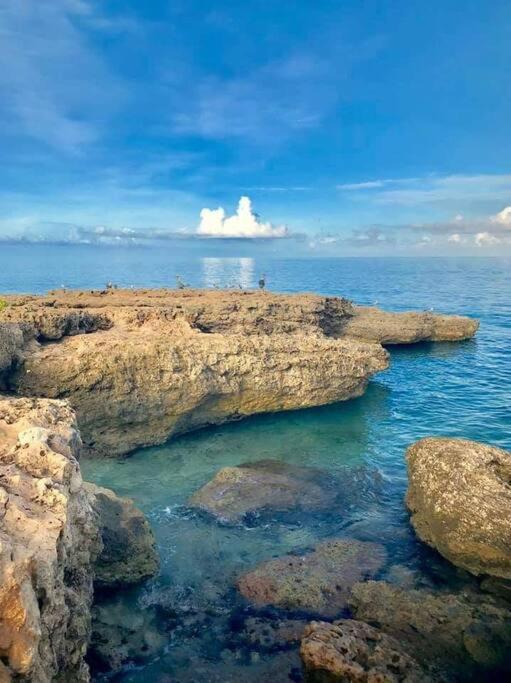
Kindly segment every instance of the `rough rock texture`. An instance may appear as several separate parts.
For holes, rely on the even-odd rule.
[[[135,507],[132,500],[118,496],[111,490],[88,483],[84,485],[90,497],[92,506],[97,515],[99,528],[103,547],[94,564],[94,584],[100,587],[130,585],[154,575],[159,569],[159,560],[152,531],[144,514]]]
[[[237,584],[242,595],[257,606],[272,605],[287,609],[301,610],[328,617],[336,617],[346,607],[351,587],[363,578],[374,576],[386,561],[386,554],[382,545],[349,539],[336,539],[319,543],[313,551],[298,555],[288,555],[262,564],[239,578]]]
[[[305,682],[310,683],[424,683],[433,681],[417,662],[404,651],[398,641],[363,622],[352,620],[340,620],[333,623],[313,622],[307,627],[301,645],[300,652],[305,672]]]
[[[73,412],[63,401],[0,398],[0,656],[3,663],[3,680],[28,680],[40,683],[55,681],[81,682],[89,680],[88,666],[83,662],[90,631],[90,607],[92,600],[92,566],[100,544],[89,499],[84,489],[77,460],[80,443]]]
[[[355,307],[355,314],[348,319],[342,331],[343,335],[370,341],[376,341],[385,345],[414,343],[428,341],[459,341],[473,337],[480,325],[477,321],[467,317],[435,314],[428,312],[415,312],[393,313],[370,307]]]
[[[422,590],[405,590],[380,581],[368,581],[354,585],[351,593],[350,605],[356,618],[378,628],[395,638],[408,653],[422,663],[436,666],[464,680],[487,680],[481,677],[486,671],[511,673],[511,611],[477,594],[464,593],[455,594]]]
[[[299,642],[303,635],[306,624],[304,621],[295,619],[285,619],[281,620],[273,619],[266,619],[258,617],[249,617],[245,620],[243,629],[240,634],[239,640],[248,646],[256,648],[262,651],[276,651],[288,648]]]
[[[221,469],[214,478],[193,495],[188,501],[188,505],[205,510],[222,521],[235,522],[241,521],[246,514],[269,509],[276,511],[299,509],[310,511],[325,509],[331,507],[338,494],[334,479],[324,472],[316,468],[297,466],[274,460],[264,460],[233,467],[226,467]]]
[[[355,308],[343,298],[308,295],[276,295],[264,292],[143,290],[139,291],[108,290],[103,292],[54,292],[47,296],[5,296],[8,305],[0,314],[0,325],[17,324],[28,326],[35,340],[22,358],[8,364],[7,386],[17,394],[69,399],[77,414],[84,444],[93,452],[116,456],[140,446],[163,442],[171,435],[255,413],[309,407],[360,396],[372,374],[388,367],[387,355],[375,341],[404,342],[426,339],[461,339],[474,333],[478,323],[465,318],[414,314],[415,332],[402,314],[381,314],[372,310]]]
[[[436,438],[425,438],[408,449],[407,456],[409,483],[406,501],[411,513],[411,521],[417,534],[422,540],[438,550],[449,561],[475,574],[486,574],[511,579],[511,454],[501,449],[462,439]]]

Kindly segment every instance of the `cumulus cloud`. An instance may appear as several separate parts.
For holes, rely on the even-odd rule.
[[[505,208],[490,219],[492,223],[502,226],[505,226],[511,228],[511,206],[504,207]]]
[[[239,201],[236,213],[227,217],[224,208],[212,209],[204,208],[200,213],[201,220],[197,231],[198,235],[221,238],[281,238],[289,235],[286,226],[275,226],[268,222],[266,223],[260,222],[259,218],[252,208],[250,197],[242,196]]]
[[[455,244],[460,244],[465,242],[464,237],[463,239],[459,233],[453,233],[455,234],[451,234],[448,238],[448,242]]]
[[[488,246],[492,245],[499,244],[501,240],[497,237],[489,232],[486,231],[477,233],[474,240],[476,245],[479,247]]]

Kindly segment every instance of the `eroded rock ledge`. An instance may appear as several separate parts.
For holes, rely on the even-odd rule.
[[[161,443],[172,435],[257,413],[311,407],[360,396],[372,375],[388,367],[388,356],[379,343],[407,343],[425,340],[458,340],[474,335],[478,323],[467,318],[434,315],[430,313],[385,314],[375,309],[362,309],[341,298],[310,295],[277,295],[264,292],[145,290],[110,290],[103,292],[55,292],[45,296],[6,296],[7,306],[0,314],[0,331],[9,342],[0,356],[0,385],[17,394],[68,399],[76,412],[84,443],[90,451],[106,455],[121,455],[137,447]]]

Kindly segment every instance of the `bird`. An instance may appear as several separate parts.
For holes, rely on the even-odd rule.
[[[186,287],[186,285],[179,274],[178,276],[177,274],[176,279],[178,289],[185,289]]]
[[[264,290],[266,285],[266,274],[262,274],[258,282],[258,283],[260,290]]]

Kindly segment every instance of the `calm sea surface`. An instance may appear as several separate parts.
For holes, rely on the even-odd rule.
[[[389,553],[388,576],[396,575],[395,564],[416,571],[426,583],[442,585],[456,580],[448,565],[419,544],[411,533],[403,500],[406,487],[405,448],[424,435],[444,435],[471,438],[511,449],[511,261],[507,259],[350,259],[282,260],[208,257],[155,249],[29,246],[0,246],[0,292],[40,292],[57,287],[98,288],[110,281],[123,286],[173,286],[178,273],[189,285],[205,287],[254,287],[261,272],[266,274],[270,290],[289,292],[304,291],[343,295],[361,304],[377,304],[389,310],[430,310],[471,315],[482,321],[476,339],[456,344],[425,344],[391,349],[391,368],[375,378],[362,398],[336,405],[304,411],[262,416],[180,437],[163,446],[139,450],[126,460],[83,461],[84,476],[133,499],[150,517],[161,555],[161,574],[143,586],[104,600],[107,611],[139,640],[147,638],[148,660],[126,668],[112,680],[127,682],[262,681],[301,680],[296,650],[268,650],[247,641],[243,634],[243,622],[251,613],[232,588],[235,577],[266,558],[307,548],[325,537],[340,536],[383,542]],[[186,508],[187,497],[214,476],[220,467],[267,458],[320,467],[338,474],[351,495],[344,510],[332,510],[326,515],[267,516],[244,526],[223,526]],[[270,611],[263,616],[270,621],[276,616]]]

